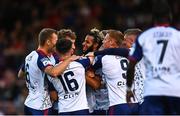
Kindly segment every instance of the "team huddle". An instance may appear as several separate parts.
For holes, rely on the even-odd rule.
[[[26,82],[29,93],[24,104],[24,111],[25,115],[106,115],[117,115],[150,114],[180,114],[180,86],[178,86],[180,79],[180,66],[176,63],[179,61],[180,53],[180,32],[169,25],[171,18],[168,8],[164,2],[164,7],[157,11],[156,4],[153,13],[154,27],[151,28],[143,32],[137,28],[127,29],[123,34],[120,30],[111,29],[99,31],[98,29],[92,29],[87,34],[83,43],[82,44],[83,55],[79,56],[75,54],[76,48],[75,44],[76,34],[70,29],[62,29],[58,31],[50,28],[45,28],[40,31],[38,39],[39,44],[38,49],[33,51],[28,55],[26,57],[19,71],[18,76],[20,78],[26,78]]]

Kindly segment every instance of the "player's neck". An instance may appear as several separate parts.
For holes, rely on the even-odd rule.
[[[37,50],[42,51],[45,55],[50,56],[52,55],[52,52],[49,52],[46,48],[39,46]]]
[[[59,54],[60,56],[60,60],[63,61],[69,58],[71,56],[67,54]]]
[[[155,26],[162,26],[167,27],[171,25],[168,23],[155,23]]]

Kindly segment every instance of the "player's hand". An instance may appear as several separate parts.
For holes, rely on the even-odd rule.
[[[128,104],[132,103],[132,100],[135,101],[135,98],[133,92],[131,90],[127,90],[126,99],[127,103],[130,103]]]
[[[73,61],[78,59],[82,56],[80,56],[73,55],[68,58],[70,61]]]
[[[94,71],[88,70],[86,72],[86,76],[93,78],[95,77],[95,75]]]
[[[94,57],[94,52],[89,52],[89,53],[84,56],[90,57]]]

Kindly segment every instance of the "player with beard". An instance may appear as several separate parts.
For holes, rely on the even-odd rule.
[[[102,71],[101,70],[95,71],[91,69],[93,68],[89,68],[86,72],[87,90],[88,102],[90,109],[90,113],[93,115],[106,115],[107,113],[108,108],[109,104],[108,94],[106,86],[105,81],[102,75]],[[83,43],[83,50],[84,54],[89,53],[87,52],[98,50],[99,48],[102,49],[101,44],[102,46],[102,41],[104,37],[105,36],[102,34],[107,32],[107,30],[101,31],[100,33],[100,31],[96,29],[92,29],[87,35],[84,42]]]
[[[82,43],[83,47],[83,53],[84,55],[90,52],[98,50],[102,44],[102,36],[101,38],[97,29],[92,29],[86,36],[84,42]]]

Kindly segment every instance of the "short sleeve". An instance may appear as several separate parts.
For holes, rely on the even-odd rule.
[[[142,49],[141,45],[140,45],[138,40],[140,39],[138,38],[137,37],[135,44],[133,44],[133,46],[130,50],[128,59],[137,60],[135,61],[140,61],[142,59],[143,55]]]
[[[85,69],[87,69],[90,65],[90,59],[87,57],[83,57],[77,60],[76,61],[82,64]]]
[[[37,62],[37,64],[40,69],[40,70],[44,70],[47,66],[53,66],[53,65],[49,58],[42,55],[39,55]]]

